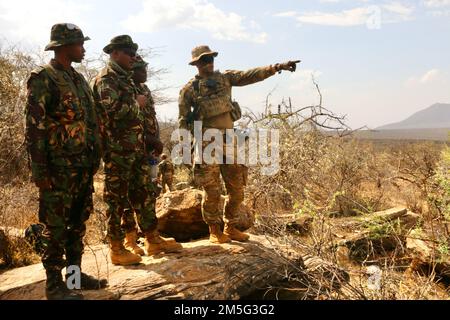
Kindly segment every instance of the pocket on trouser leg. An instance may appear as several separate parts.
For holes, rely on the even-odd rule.
[[[202,215],[205,222],[206,223],[209,225],[217,224],[221,224],[222,222],[222,215],[220,211],[216,211],[215,213],[207,211],[203,209],[202,211]]]
[[[220,169],[219,165],[197,164],[196,164],[194,168],[194,179],[197,186],[204,187],[204,188],[208,186],[213,184],[217,184],[217,181],[220,181]]]
[[[61,227],[66,225],[66,221],[68,218],[68,208],[66,208],[65,203],[66,201],[64,192],[60,191],[47,190],[41,192],[40,196],[39,217],[39,222],[40,222],[47,226],[56,227]]]
[[[136,212],[137,220],[140,228],[143,233],[155,230],[158,222],[156,214],[156,198],[152,196],[149,196],[146,201],[143,208],[140,211]]]

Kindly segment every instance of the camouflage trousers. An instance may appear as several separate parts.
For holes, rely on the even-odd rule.
[[[136,222],[137,220],[137,216],[134,210],[131,206],[126,207],[124,210],[121,221],[121,226],[123,230],[127,233],[134,231],[137,231],[138,226]],[[148,177],[147,184],[148,196],[150,197],[149,201],[150,209],[152,212],[152,216],[156,216],[156,200],[160,192],[160,188],[158,186],[156,182],[152,182]]]
[[[124,238],[124,231],[121,225],[126,209],[129,213],[124,219],[130,221],[130,216],[134,218],[133,213],[136,213],[137,221],[142,232],[147,232],[156,229],[157,225],[157,220],[155,212],[155,197],[152,191],[149,187],[150,167],[143,155],[135,153],[124,155],[111,152],[104,157],[105,163],[105,188],[104,199],[107,205],[108,231],[108,238],[113,241],[118,240],[122,241]]]
[[[202,213],[204,221],[209,225],[222,223],[222,217],[224,214],[224,222],[232,225],[238,222],[238,210],[244,198],[244,190],[247,180],[248,169],[245,165],[231,164],[196,164],[194,168],[194,177],[195,183],[203,188]],[[222,185],[221,187],[220,175],[225,183],[228,199],[225,203],[224,209],[219,207]]]
[[[248,173],[248,167],[241,164],[237,164],[238,154],[237,141],[235,139],[227,143],[226,135],[223,133],[223,149],[217,148],[212,154],[213,158],[223,160],[223,164],[218,163],[210,164],[204,163],[204,158],[202,164],[195,164],[193,168],[194,178],[194,184],[203,189],[202,210],[203,219],[209,225],[222,223],[222,216],[224,217],[223,221],[228,224],[232,225],[237,223],[239,219],[238,212],[240,206],[244,199],[244,189],[247,183]],[[224,208],[219,208],[222,187],[221,176],[226,188],[228,199],[225,203]],[[234,149],[234,159],[227,159],[227,149]],[[207,148],[210,142],[206,141],[202,141],[202,149]]]
[[[46,225],[42,235],[42,242],[43,248],[42,261],[45,269],[49,272],[60,272],[65,267],[71,265],[76,265],[81,266],[81,259],[83,252],[83,238],[86,232],[86,228],[85,224],[93,210],[93,203],[92,199],[93,187],[93,181],[92,170],[87,168],[73,168],[62,167],[58,168],[52,168],[51,173],[52,188],[48,190],[40,190],[39,199],[39,222]],[[63,257],[65,253],[66,262]]]
[[[162,184],[162,192],[165,193],[166,191],[166,185],[169,190],[169,191],[173,191],[173,174],[163,174],[162,177],[161,186]]]

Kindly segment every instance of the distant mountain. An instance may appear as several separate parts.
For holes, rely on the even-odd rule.
[[[408,118],[400,122],[381,126],[374,130],[386,130],[409,129],[425,129],[446,128],[450,128],[450,104],[437,103],[425,109],[414,114]]]

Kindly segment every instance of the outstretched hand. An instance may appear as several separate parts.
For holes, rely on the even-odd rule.
[[[301,62],[301,60],[297,60],[293,61],[290,61],[283,63],[279,65],[279,70],[284,70],[292,72],[295,72],[297,67],[297,64]]]

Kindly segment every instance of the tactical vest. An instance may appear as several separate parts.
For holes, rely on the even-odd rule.
[[[93,98],[87,83],[82,79],[80,79],[81,88],[78,88],[70,77],[62,71],[56,69],[49,64],[37,69],[36,74],[45,70],[50,79],[57,87],[59,92],[58,103],[52,106],[55,109],[47,110],[47,121],[49,150],[56,156],[73,156],[87,151],[88,145],[87,110],[80,99],[87,99],[89,104],[93,107],[94,103]]]
[[[199,109],[195,113],[197,114],[195,120],[204,120],[212,118],[225,113],[231,112],[233,108],[231,97],[231,85],[225,76],[219,72],[215,72],[212,76],[207,79],[196,79],[192,81],[193,91],[194,108]]]

